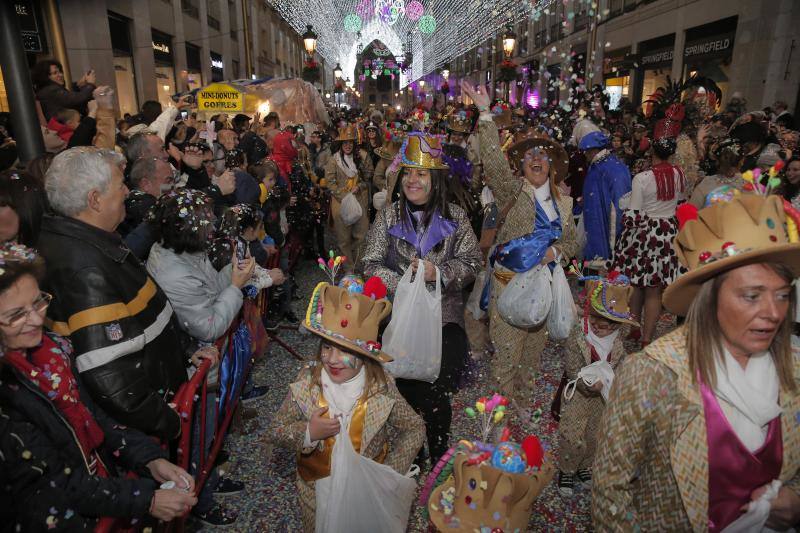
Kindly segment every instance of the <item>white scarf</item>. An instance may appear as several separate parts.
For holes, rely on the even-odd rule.
[[[352,155],[345,155],[341,152],[337,152],[334,156],[337,165],[344,174],[349,178],[353,178],[358,174],[358,170],[353,160]]]
[[[619,334],[619,329],[604,337],[600,337],[593,332],[591,325],[589,322],[585,337],[586,341],[594,348],[601,360],[608,361],[613,345]]]
[[[766,440],[768,429],[767,424],[781,414],[782,410],[778,402],[780,384],[776,368],[769,351],[751,355],[745,369],[733,357],[724,347],[724,363],[718,359],[716,363],[716,387],[714,393],[719,400],[721,409],[735,433],[744,446],[751,452],[760,448]]]
[[[602,149],[595,155],[590,163],[591,164],[593,164],[608,156],[611,152],[607,149]]]
[[[533,193],[533,198],[543,209],[550,222],[558,218],[558,214],[554,206],[554,202],[551,193],[549,178],[544,184],[538,187],[535,186],[528,181],[524,180],[524,186],[528,191]]]
[[[329,403],[329,416],[334,417],[340,415],[342,416],[342,431],[346,433],[346,428],[349,424],[349,418],[358,400],[362,395],[364,388],[366,379],[364,365],[354,377],[347,381],[342,383],[334,383],[323,367],[321,374],[322,393],[324,398]]]

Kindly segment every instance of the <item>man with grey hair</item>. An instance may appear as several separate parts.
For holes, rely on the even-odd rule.
[[[143,222],[148,212],[162,194],[173,189],[178,179],[178,174],[166,160],[153,157],[145,157],[137,160],[133,163],[128,179],[131,189],[125,201],[125,219],[117,230],[123,237],[127,235]]]
[[[773,111],[775,115],[773,122],[780,125],[785,129],[793,130],[795,127],[795,122],[793,117],[788,110],[788,106],[785,101],[778,100],[773,105]]]
[[[124,203],[128,190],[123,181],[123,157],[113,151],[81,147],[67,150],[56,156],[46,175],[46,193],[56,215],[44,217],[38,247],[47,263],[47,277],[43,286],[55,296],[48,312],[54,332],[71,337],[76,366],[94,401],[119,422],[165,440],[175,439],[180,434],[180,417],[168,404],[187,375],[181,342],[182,336],[167,298],[123,242],[116,229],[125,217]]]

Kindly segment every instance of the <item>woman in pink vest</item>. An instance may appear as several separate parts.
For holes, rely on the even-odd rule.
[[[683,326],[647,346],[643,352],[627,358],[615,380],[600,434],[594,466],[592,514],[597,531],[722,531],[733,524],[737,531],[786,530],[800,523],[800,353],[792,347],[791,335],[795,301],[792,282],[800,273],[800,246],[794,224],[779,197],[749,194],[697,211],[691,207],[679,209],[680,230],[674,242],[675,251],[688,272],[671,284],[664,293],[664,305],[675,314],[687,316]]]

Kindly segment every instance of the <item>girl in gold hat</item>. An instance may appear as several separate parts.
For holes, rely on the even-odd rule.
[[[383,352],[377,339],[379,325],[391,312],[391,303],[385,299],[386,289],[377,277],[365,283],[363,294],[351,293],[346,289],[321,282],[313,291],[304,323],[307,330],[321,339],[314,363],[301,370],[273,421],[269,439],[276,444],[297,453],[298,476],[296,481],[304,531],[310,533],[318,529],[317,523],[326,516],[329,502],[335,489],[331,478],[338,474],[331,470],[333,447],[344,434],[349,438],[355,451],[363,457],[389,466],[402,476],[407,473],[424,440],[424,424],[399,393],[393,379],[384,371],[382,363],[393,360],[391,356]],[[343,509],[337,510],[342,513],[369,513],[375,509]]]
[[[449,193],[447,167],[442,160],[442,147],[438,138],[413,131],[405,139],[398,155],[402,169],[399,177],[400,197],[377,214],[367,240],[364,257],[364,274],[378,276],[387,284],[389,292],[393,294],[402,275],[410,266],[416,273],[424,263],[425,281],[436,282],[436,269],[440,272],[442,317],[442,353],[439,377],[433,384],[419,380],[398,379],[398,388],[415,410],[422,415],[426,423],[429,452],[433,464],[447,451],[452,416],[450,395],[455,391],[468,356],[468,344],[463,321],[464,311],[462,290],[472,282],[481,267],[481,257],[476,238],[464,209],[448,201]]]
[[[337,243],[342,255],[346,257],[348,270],[352,271],[358,258],[361,246],[369,227],[368,202],[368,186],[374,171],[371,159],[363,149],[356,149],[357,129],[354,125],[348,125],[340,129],[334,148],[334,153],[325,168],[325,179],[332,196],[331,213]],[[362,208],[362,217],[352,225],[346,225],[340,216],[342,203],[347,194],[353,194]]]

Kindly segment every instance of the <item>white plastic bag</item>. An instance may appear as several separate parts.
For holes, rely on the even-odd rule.
[[[562,340],[567,338],[573,325],[575,318],[575,309],[573,297],[567,280],[561,265],[557,264],[552,274],[552,280],[551,284],[552,294],[552,304],[547,320],[547,327],[549,336],[555,340]]]
[[[348,193],[342,200],[339,214],[345,225],[349,226],[355,224],[362,217],[363,213],[362,207],[353,193]]]
[[[777,496],[782,484],[781,480],[773,480],[769,485],[765,493],[758,499],[748,503],[746,512],[742,514],[725,528],[721,533],[740,533],[771,532],[773,530],[765,526],[771,510],[771,503]]]
[[[383,335],[383,351],[394,357],[394,361],[384,364],[385,368],[396,378],[413,379],[433,383],[438,378],[441,365],[442,331],[441,286],[439,270],[436,269],[435,291],[431,293],[427,289],[424,278],[424,262],[419,260],[419,265],[414,281],[410,265],[397,285],[390,321]]]
[[[349,437],[349,431],[343,428],[337,437],[332,451],[331,464],[331,485],[330,496],[323,509],[317,509],[315,529],[317,533],[372,533],[377,532],[404,533],[417,484],[413,478],[401,475],[388,466],[378,463],[355,452]]]
[[[480,320],[486,317],[486,312],[480,308],[480,302],[486,279],[486,271],[481,271],[476,277],[473,288],[468,298],[466,305],[467,310],[475,320]]]
[[[373,205],[376,210],[382,210],[386,204],[387,196],[387,190],[382,190],[373,194]]]
[[[516,327],[525,328],[537,326],[546,320],[552,304],[551,275],[549,268],[544,265],[538,265],[525,272],[517,273],[502,291],[497,300],[497,310],[503,320]]]
[[[614,377],[614,372],[609,362],[604,360],[599,360],[581,368],[576,379],[567,382],[563,393],[565,399],[569,400],[573,397],[577,384],[578,380],[583,380],[586,386],[590,387],[599,382],[603,383],[601,394],[603,398],[607,403]]]

